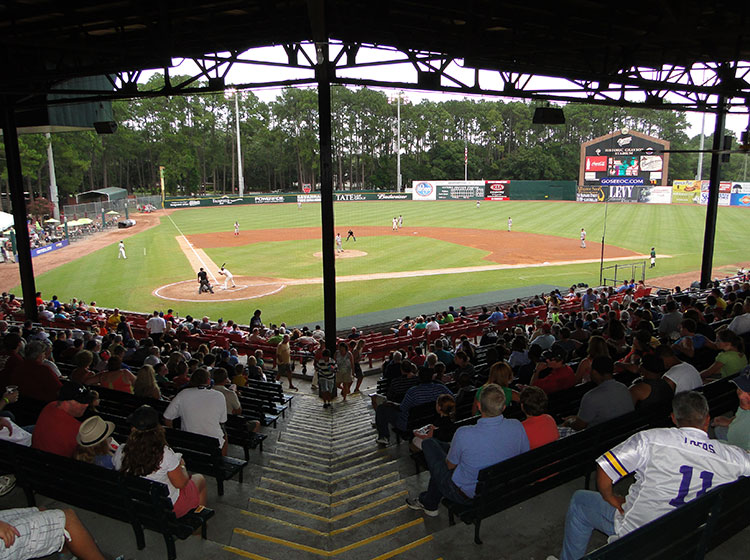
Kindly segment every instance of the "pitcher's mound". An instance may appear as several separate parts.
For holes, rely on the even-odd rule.
[[[350,249],[346,249],[342,252],[336,252],[336,258],[349,258],[362,257],[367,255],[367,253],[363,251],[356,250]],[[322,252],[316,252],[313,256],[317,258],[322,258]]]

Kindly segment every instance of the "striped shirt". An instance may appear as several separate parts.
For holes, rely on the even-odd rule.
[[[399,406],[400,411],[396,426],[400,430],[406,430],[409,411],[412,407],[429,402],[435,402],[440,395],[445,394],[454,395],[444,384],[432,382],[428,383],[422,383],[408,390],[405,395]]]

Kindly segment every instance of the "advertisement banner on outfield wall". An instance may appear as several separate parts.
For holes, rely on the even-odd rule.
[[[731,201],[731,195],[730,197],[732,183],[728,181],[721,181],[719,185],[719,197],[718,202],[719,206],[729,206]],[[701,191],[699,201],[700,205],[707,205],[709,196],[709,181],[701,181]]]
[[[606,198],[603,187],[590,185],[588,186],[577,186],[576,201],[579,202],[604,202]]]
[[[701,185],[702,181],[692,180],[678,180],[673,182],[672,191],[672,203],[681,204],[696,204],[700,202]]]
[[[312,192],[308,194],[276,194],[235,197],[224,196],[220,197],[166,198],[164,202],[164,208],[182,208],[228,206],[255,204],[299,203],[321,203],[321,196],[319,192]],[[388,200],[411,200],[413,195],[406,193],[384,192],[334,192],[334,201],[339,202]]]
[[[412,196],[414,200],[484,200],[485,196],[485,181],[444,181],[413,181]]]
[[[672,187],[666,186],[656,186],[654,187],[644,187],[641,192],[639,202],[664,204],[668,204],[672,202]]]
[[[750,183],[746,182],[743,183],[739,182],[731,184],[730,203],[731,206],[739,206],[750,207]]]
[[[510,200],[510,180],[500,180],[496,181],[485,181],[484,196],[485,200],[500,201],[505,201]]]
[[[645,187],[638,185],[610,185],[605,193],[608,195],[607,201],[611,202],[619,202],[632,203],[639,202]]]

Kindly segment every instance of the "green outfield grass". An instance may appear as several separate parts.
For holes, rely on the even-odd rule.
[[[179,210],[170,215],[174,223],[163,217],[161,225],[126,240],[128,260],[117,260],[116,244],[37,277],[37,285],[47,298],[54,294],[64,301],[74,297],[97,301],[99,305],[144,311],[171,307],[185,314],[230,318],[247,323],[253,308],[262,307],[266,321],[283,321],[294,324],[322,319],[322,285],[290,286],[278,294],[257,300],[221,303],[172,303],[151,294],[160,285],[193,278],[193,271],[176,243],[177,227],[185,234],[232,231],[235,219],[240,222],[242,230],[320,226],[320,207],[316,204],[284,204]],[[376,225],[389,227],[393,216],[403,215],[405,229],[424,227],[458,227],[505,230],[508,216],[513,216],[513,230],[577,239],[582,226],[588,231],[589,259],[598,257],[605,216],[605,205],[562,202],[483,202],[478,210],[474,201],[416,202],[336,202],[336,227],[344,236],[349,227]],[[339,317],[541,283],[567,285],[578,282],[597,283],[599,274],[599,264],[584,264],[337,284],[337,309]],[[613,204],[607,208],[606,243],[646,254],[652,246],[674,258],[657,260],[657,268],[646,272],[651,277],[694,271],[700,267],[705,215],[705,207],[679,205]],[[351,241],[346,246],[367,252],[367,257],[337,260],[337,275],[487,265],[486,252],[428,238],[384,235]],[[321,277],[321,260],[312,254],[321,250],[319,238],[299,241],[283,241],[228,248],[207,249],[207,253],[217,263],[226,262],[234,274],[292,278]],[[746,249],[750,236],[750,213],[744,208],[719,208],[714,267],[747,261]]]

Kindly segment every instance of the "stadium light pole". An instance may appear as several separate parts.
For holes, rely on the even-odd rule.
[[[236,134],[237,152],[238,178],[238,192],[240,197],[244,197],[244,180],[242,158],[239,113],[239,96],[242,94],[237,90],[231,88],[224,91],[227,99],[234,97],[235,107]]]
[[[404,95],[404,91],[400,91],[396,94],[397,110],[397,144],[396,148],[397,156],[397,165],[396,182],[397,192],[401,192],[402,188],[401,161],[401,139],[400,116],[400,111],[401,101]],[[390,97],[390,102],[392,103],[394,97]]]
[[[605,212],[602,237],[601,245],[600,268],[600,278],[599,285],[602,286],[603,284],[603,266],[605,247],[606,225],[607,221],[608,205],[609,195],[605,200]]]

